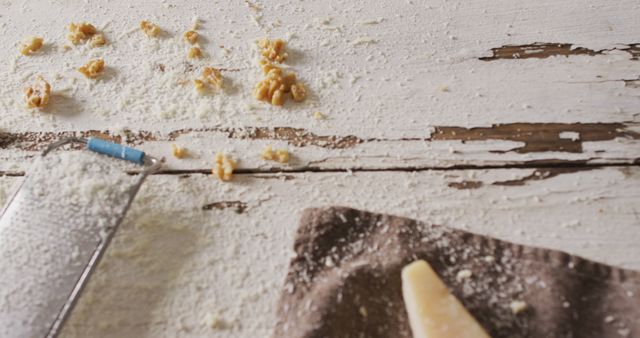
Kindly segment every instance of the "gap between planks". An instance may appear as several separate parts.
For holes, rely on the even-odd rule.
[[[274,168],[272,169],[239,169],[234,172],[235,175],[278,174],[319,173],[371,172],[410,172],[433,171],[477,170],[518,169],[564,169],[589,170],[611,167],[640,167],[640,160],[633,163],[588,163],[581,161],[562,161],[560,162],[540,162],[520,163],[500,165],[455,165],[443,167],[435,166],[419,166],[379,168],[362,168],[336,169],[312,167],[291,169]],[[152,175],[174,175],[178,176],[196,174],[211,175],[213,171],[210,168],[206,169],[160,170]],[[0,171],[0,177],[6,176],[11,177],[20,177],[25,175],[25,171]],[[128,171],[129,174],[139,174],[141,171]]]

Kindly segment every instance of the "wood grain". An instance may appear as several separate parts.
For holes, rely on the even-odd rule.
[[[8,186],[21,180],[31,161],[50,142],[66,136],[101,137],[128,144],[165,159],[165,169],[147,183],[67,327],[64,337],[260,337],[271,335],[274,306],[286,269],[299,213],[303,208],[342,205],[395,214],[465,229],[521,243],[549,247],[628,268],[640,268],[638,237],[640,191],[639,24],[640,5],[636,0],[606,1],[508,0],[467,2],[436,1],[351,1],[293,2],[289,1],[165,2],[97,1],[78,2],[30,1],[0,1],[0,166],[0,203],[11,195]],[[253,41],[264,36],[288,38],[290,66],[310,90],[308,101],[277,108],[254,101],[250,92],[260,77]],[[64,47],[67,23],[80,21],[93,22],[110,42],[105,48]],[[22,105],[21,90],[36,75],[44,75],[54,87],[50,106],[42,112],[27,111]],[[223,69],[226,90],[199,95],[189,85],[205,65]],[[232,184],[223,184],[209,174],[216,151],[225,151],[239,160],[238,174]],[[202,20],[199,32],[205,59],[187,62],[181,36],[196,15]],[[19,38],[41,34],[47,42],[42,53],[27,58],[18,56],[15,46]],[[108,72],[99,81],[87,81],[75,69],[95,57],[105,58]],[[266,145],[288,149],[293,156],[287,165],[262,160],[259,153]],[[150,41],[135,28],[142,18],[158,23],[164,31],[162,39]],[[190,155],[181,161],[170,156],[172,143],[187,148]],[[217,329],[210,326],[211,313],[223,323]],[[315,120],[314,112],[322,112],[328,119]]]
[[[446,171],[343,173],[249,174],[238,175],[233,183],[222,183],[209,175],[194,174],[182,178],[172,175],[155,175],[144,187],[88,289],[72,319],[66,337],[87,337],[99,332],[106,337],[137,336],[158,336],[169,330],[179,330],[181,336],[194,337],[211,333],[226,337],[267,336],[272,328],[273,311],[286,270],[293,237],[301,210],[307,207],[340,205],[391,213],[490,235],[515,242],[569,251],[595,260],[629,268],[640,268],[639,233],[636,229],[640,221],[640,167],[572,169],[546,174],[544,169],[450,170]],[[227,330],[215,331],[201,323],[208,312],[219,313],[219,317],[230,324]],[[458,189],[468,181],[478,182],[474,189]],[[19,178],[0,178],[1,187]],[[163,258],[161,265],[149,261],[149,257]],[[242,213],[235,208],[229,205],[242,205]],[[176,247],[173,243],[189,244]]]
[[[433,132],[425,131],[423,137],[390,139],[380,138],[365,138],[355,135],[318,135],[303,129],[287,127],[265,128],[205,128],[173,131],[166,134],[146,130],[130,131],[114,135],[107,130],[95,130],[80,132],[42,132],[0,133],[0,157],[5,160],[0,166],[0,171],[8,172],[25,171],[29,159],[43,150],[48,143],[63,137],[102,137],[143,149],[149,153],[166,158],[168,171],[203,171],[211,167],[215,150],[227,150],[240,159],[239,169],[247,171],[266,171],[281,170],[286,171],[356,169],[399,169],[440,168],[470,166],[514,166],[568,164],[632,164],[640,161],[640,129],[637,123],[515,123],[472,128],[445,126],[436,126]],[[260,151],[267,145],[288,148],[294,157],[287,166],[260,159]],[[171,144],[177,144],[190,149],[190,157],[180,161],[171,156]]]

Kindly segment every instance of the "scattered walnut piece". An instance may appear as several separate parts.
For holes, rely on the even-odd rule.
[[[206,89],[206,85],[202,80],[198,79],[194,79],[194,86],[196,90],[197,91],[201,93],[205,91]]]
[[[277,161],[281,163],[287,163],[289,160],[289,154],[288,150],[284,149],[279,149],[275,151],[273,151],[272,146],[269,145],[264,148],[261,154],[262,158],[266,160],[272,160]]]
[[[277,62],[282,63],[287,58],[288,54],[284,50],[286,43],[284,40],[280,39],[270,40],[265,38],[258,41],[258,45],[261,49],[261,55],[268,60]]]
[[[528,307],[527,303],[521,300],[515,300],[511,302],[509,306],[513,314],[519,314],[525,311]]]
[[[161,32],[161,31],[160,27],[150,22],[145,20],[140,22],[140,27],[143,32],[149,37],[157,37]]]
[[[85,75],[88,78],[95,78],[102,74],[104,70],[105,66],[104,61],[103,59],[94,59],[96,60],[91,60],[86,64],[78,69],[78,71]]]
[[[233,173],[237,166],[236,162],[224,153],[218,152],[215,159],[216,164],[212,172],[214,174],[222,181],[228,181],[232,179]]]
[[[273,152],[272,146],[269,145],[264,148],[261,153],[261,157],[266,160],[273,160],[275,155],[274,150]]]
[[[315,114],[313,115],[316,120],[323,120],[327,118],[327,116],[321,112],[317,111],[313,113]]]
[[[28,108],[44,108],[48,104],[51,93],[51,88],[50,84],[41,77],[38,77],[33,85],[24,89],[24,97],[26,104]]]
[[[105,37],[103,36],[105,35],[98,33],[100,34],[95,34],[89,41],[90,45],[94,48],[104,46],[106,43],[107,42]]]
[[[265,100],[267,97],[269,86],[267,82],[265,81],[260,81],[256,86],[254,92],[254,97],[259,100]]]
[[[306,91],[303,85],[297,82],[296,74],[292,73],[283,73],[282,69],[276,66],[263,64],[263,71],[265,66],[270,68],[265,79],[257,84],[254,90],[254,97],[259,100],[268,101],[273,105],[280,106],[284,104],[287,98],[286,93],[291,92],[293,99],[298,102],[302,101],[306,96]]]
[[[306,89],[302,83],[297,83],[292,85],[291,86],[291,95],[293,100],[297,102],[302,102],[306,98],[307,92],[306,94]]]
[[[297,83],[297,78],[295,74],[293,73],[287,73],[283,75],[282,74],[281,79],[282,83],[285,85],[286,91],[289,91],[292,87],[294,85]]]
[[[276,150],[276,160],[281,163],[288,163],[290,157],[289,154],[288,150],[284,149],[278,149],[280,150]]]
[[[438,90],[441,92],[448,92],[450,91],[448,86],[444,85],[442,85],[438,87]]]
[[[280,68],[276,66],[268,60],[264,59],[261,59],[260,62],[261,67],[264,75],[268,74],[271,70],[275,68]]]
[[[199,34],[195,31],[191,30],[184,33],[183,36],[186,41],[191,44],[195,44],[198,40]]]
[[[77,44],[85,40],[90,38],[97,33],[97,29],[91,24],[85,22],[80,24],[71,23],[68,27],[69,32],[67,37],[73,44]]]
[[[202,56],[202,52],[200,48],[196,47],[191,47],[188,52],[187,57],[191,59],[197,58],[201,58]]]
[[[273,93],[271,100],[271,104],[276,106],[280,106],[284,105],[285,101],[286,101],[286,97],[283,90],[281,89],[276,89]]]
[[[219,316],[219,314],[209,313],[205,316],[205,320],[204,324],[211,328],[211,329],[218,330],[222,330],[229,329],[231,325],[231,324],[226,321]]]
[[[223,84],[223,79],[220,70],[212,67],[205,67],[202,72],[202,76],[204,81],[209,84],[214,86],[218,89],[222,88]]]
[[[172,155],[177,158],[180,159],[186,157],[187,153],[187,152],[186,148],[180,147],[175,144],[172,144]]]
[[[43,46],[43,42],[44,42],[43,38],[33,36],[26,39],[21,46],[21,53],[24,55],[29,55],[38,51]]]

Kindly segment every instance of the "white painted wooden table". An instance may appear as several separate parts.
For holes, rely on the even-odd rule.
[[[64,332],[63,337],[260,337],[270,335],[278,293],[285,276],[299,214],[306,207],[341,205],[406,216],[523,243],[558,249],[623,267],[640,269],[640,59],[640,3],[636,1],[390,1],[141,1],[6,1],[0,1],[0,202],[47,142],[66,135],[106,135],[166,158],[166,171],[149,179]],[[312,93],[306,103],[274,108],[253,100],[250,92],[260,75],[253,41],[266,35],[289,40],[290,64]],[[88,20],[105,33],[110,44],[98,50],[80,46],[64,51],[67,23]],[[23,108],[20,89],[38,74],[50,81],[55,92],[48,110],[33,113]],[[201,96],[188,84],[206,64],[225,69],[226,91]],[[222,183],[209,174],[215,152],[223,150],[240,159],[239,173],[231,183]],[[195,15],[202,21],[200,31],[206,56],[202,61],[187,61],[181,34],[191,27]],[[91,58],[103,57],[109,67],[103,79],[87,81],[75,69]],[[42,54],[21,58],[15,44],[28,35],[42,35],[47,43]],[[265,145],[289,149],[294,158],[287,166],[262,160],[258,154]],[[148,40],[136,27],[143,18],[159,24],[167,34],[157,40]],[[172,142],[188,148],[192,157],[180,161],[170,156]],[[329,117],[321,122],[312,116],[318,110]]]

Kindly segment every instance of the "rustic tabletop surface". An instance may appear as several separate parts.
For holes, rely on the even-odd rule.
[[[274,324],[274,310],[291,255],[298,218],[303,208],[340,205],[410,217],[521,243],[558,249],[622,267],[640,269],[640,39],[639,1],[527,0],[492,1],[398,0],[360,1],[129,1],[65,0],[21,1],[1,0],[0,13],[0,202],[4,202],[35,156],[49,142],[64,136],[104,135],[167,159],[164,171],[148,180],[65,329],[63,337],[268,337]],[[252,89],[261,77],[255,40],[264,37],[287,39],[289,56],[286,63],[310,91],[306,101],[274,107],[253,98]],[[106,46],[73,45],[65,39],[69,22],[92,22],[107,38]],[[52,85],[51,101],[43,111],[25,109],[21,91],[39,75]],[[224,89],[198,93],[192,83],[204,65],[223,69]],[[240,161],[232,182],[222,182],[210,174],[216,151],[224,151]],[[202,59],[188,59],[183,33],[193,27],[198,20]],[[107,67],[100,79],[86,79],[76,68],[95,58],[104,58]],[[36,54],[22,57],[18,47],[21,40],[30,35],[43,36],[46,45]],[[266,145],[290,151],[289,164],[263,160],[259,154]],[[145,19],[161,26],[162,34],[156,38],[146,37],[137,26]],[[190,156],[180,160],[171,155],[172,143],[187,149]]]

